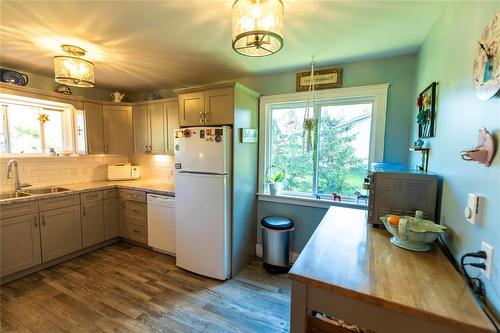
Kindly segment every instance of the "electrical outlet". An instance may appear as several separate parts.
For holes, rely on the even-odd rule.
[[[486,269],[481,271],[485,277],[489,280],[491,277],[492,268],[493,260],[493,247],[491,246],[487,243],[483,241],[481,244],[481,250],[485,252],[486,254],[486,259],[483,260],[483,262],[486,266]]]

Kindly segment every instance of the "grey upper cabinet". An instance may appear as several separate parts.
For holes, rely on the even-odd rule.
[[[81,217],[82,231],[82,239],[83,247],[90,246],[96,244],[105,240],[105,229],[104,225],[103,204],[103,200],[96,200],[98,201],[86,202],[82,203],[81,207],[81,211],[82,219]]]
[[[104,199],[103,204],[104,229],[105,241],[119,236],[120,234],[120,228],[119,213],[118,204],[119,206],[118,198],[110,198],[108,199]]]
[[[233,123],[234,103],[234,88],[224,88],[220,89],[209,90],[205,92],[205,108],[204,119],[206,125],[218,125],[231,124]]]
[[[174,141],[175,129],[179,128],[179,116],[178,105],[179,105],[177,101],[172,101],[170,102],[165,102],[166,118],[165,116],[166,125],[165,123],[166,132],[165,136],[166,140],[166,152],[173,154],[174,150]]]
[[[149,134],[150,138],[149,149],[149,153],[154,154],[165,154],[165,129],[164,125],[165,121],[165,114],[164,103],[157,103],[148,105],[149,123]]]
[[[1,268],[0,272],[0,276],[3,277],[11,274],[34,266],[41,263],[41,252],[38,214],[29,214],[0,220],[0,241],[1,250],[0,257],[1,261],[0,264]]]
[[[179,92],[179,122],[180,126],[219,125],[232,124],[234,115],[234,87],[223,87],[215,89],[208,89],[204,91],[187,93]]]
[[[179,122],[180,126],[199,126],[200,124],[204,124],[205,98],[204,92],[198,92],[194,93],[183,94],[179,96]]]
[[[103,108],[102,104],[95,103],[89,102],[84,102],[85,122],[86,129],[87,151],[88,154],[101,154],[105,152],[104,145],[103,113]]]
[[[133,108],[134,145],[134,150],[135,154],[151,154],[160,155],[169,152],[173,152],[173,138],[173,130],[179,127],[178,120],[178,102],[174,100],[170,101],[162,101],[151,103],[136,105]]]
[[[148,114],[147,105],[138,105],[133,107],[133,118],[134,140],[134,150],[135,154],[144,154],[148,153],[149,149],[149,118]]]
[[[117,154],[127,154],[133,152],[133,140],[132,117],[132,106],[110,105],[105,104],[103,107],[104,133],[104,149],[106,153]]]
[[[82,232],[80,214],[80,204],[73,206],[61,208],[40,213],[41,235],[42,258],[44,262],[57,258],[76,251],[82,248]]]

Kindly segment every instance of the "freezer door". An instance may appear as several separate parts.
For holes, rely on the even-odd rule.
[[[228,176],[224,175],[190,174],[176,174],[176,204],[175,213],[176,235],[176,264],[180,267],[199,274],[217,279],[224,280],[230,276],[230,265],[231,261],[230,252],[230,195],[228,183]]]
[[[210,128],[196,127],[181,129],[175,131],[174,148],[176,172],[193,172],[223,174],[228,174],[230,168],[231,146],[231,129],[227,127]]]

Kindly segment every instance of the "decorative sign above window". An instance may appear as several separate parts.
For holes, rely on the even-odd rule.
[[[256,143],[257,141],[257,131],[256,129],[246,128],[241,128],[241,143]]]
[[[317,90],[334,88],[338,88],[342,87],[342,80],[343,68],[333,67],[331,68],[327,68],[314,70],[314,89]],[[305,71],[297,73],[296,78],[296,91],[308,91],[311,79],[311,71]]]

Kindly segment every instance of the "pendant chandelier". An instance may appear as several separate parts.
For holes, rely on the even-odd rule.
[[[279,51],[283,46],[283,25],[284,7],[281,0],[236,0],[233,5],[232,10],[232,46],[235,51],[245,56],[258,57],[271,55]]]
[[[55,81],[62,84],[80,87],[94,87],[94,64],[86,60],[79,58],[85,55],[86,51],[79,47],[72,45],[62,45],[61,49],[69,55],[65,56],[55,56],[54,58]]]

